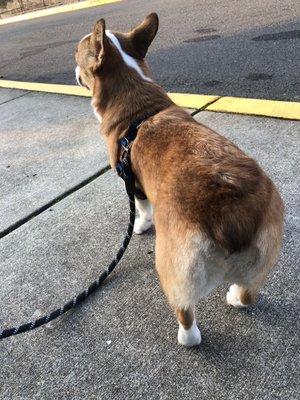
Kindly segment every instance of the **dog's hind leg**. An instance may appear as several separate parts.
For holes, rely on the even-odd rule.
[[[232,284],[229,289],[226,295],[226,300],[228,304],[238,308],[241,308],[246,307],[254,303],[255,303],[258,293],[258,289],[253,287],[240,286],[236,284]]]
[[[201,344],[201,334],[196,322],[195,318],[194,311],[190,306],[187,310],[180,308],[176,308],[176,313],[179,325],[178,336],[178,343],[185,346],[189,347]]]
[[[155,221],[156,227],[156,267],[160,280],[161,285],[167,297],[177,316],[179,325],[178,338],[178,343],[189,347],[199,345],[201,341],[201,335],[196,323],[194,312],[194,307],[197,300],[198,294],[199,277],[197,264],[199,252],[199,242],[193,239],[193,235],[185,231],[183,227],[176,226],[165,216],[161,219],[156,217]]]
[[[137,234],[141,234],[145,232],[152,226],[153,222],[153,211],[152,206],[148,199],[142,200],[135,197],[135,201],[137,209],[139,213],[139,217],[135,218],[134,231]]]
[[[256,302],[260,289],[263,285],[271,268],[273,267],[277,259],[280,249],[279,245],[273,247],[269,245],[268,248],[267,255],[262,247],[258,246],[258,258],[253,261],[253,265],[243,277],[239,276],[230,287],[226,295],[226,300],[228,304],[238,308],[246,307]]]
[[[265,218],[267,222],[259,230],[254,240],[253,245],[257,250],[258,256],[250,270],[245,275],[244,280],[240,277],[236,280],[233,279],[234,284],[230,286],[226,296],[227,303],[235,307],[245,307],[255,302],[258,296],[259,291],[264,283],[271,268],[275,265],[279,255],[282,242],[283,218],[283,203],[277,191],[274,191],[269,208],[267,211]]]
[[[255,302],[258,296],[259,291],[265,281],[270,270],[275,264],[278,258],[281,246],[282,236],[282,220],[279,218],[276,222],[265,227],[259,232],[255,240],[254,244],[256,247],[259,255],[257,260],[253,266],[253,272],[249,270],[249,278],[238,280],[238,284],[231,285],[226,295],[226,299],[227,303],[235,307],[246,307]]]

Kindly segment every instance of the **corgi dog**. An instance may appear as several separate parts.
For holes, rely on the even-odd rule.
[[[126,135],[129,125],[147,115],[153,115],[142,122],[131,148],[131,163],[139,191],[145,194],[136,198],[136,205],[140,215],[135,222],[134,231],[140,235],[154,224],[156,233],[155,263],[162,288],[179,322],[178,343],[187,346],[200,345],[201,335],[195,319],[195,305],[200,297],[208,295],[212,289],[225,282],[230,286],[226,296],[227,304],[236,307],[245,307],[255,302],[259,291],[269,272],[276,262],[281,248],[284,208],[282,200],[274,184],[257,163],[229,140],[193,119],[186,111],[173,103],[162,87],[155,83],[145,59],[146,53],[158,30],[158,15],[152,12],[144,21],[129,32],[123,33],[106,30],[104,20],[100,19],[95,25],[92,32],[80,40],[75,54],[77,82],[92,91],[92,107],[101,124],[101,132],[107,143],[111,167],[115,168],[120,158],[119,140]]]

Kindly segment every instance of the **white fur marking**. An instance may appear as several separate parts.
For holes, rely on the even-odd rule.
[[[194,319],[193,323],[190,329],[186,330],[183,326],[179,321],[178,339],[178,343],[181,345],[189,347],[195,346],[200,344],[201,342],[201,335],[200,331],[197,326],[195,319]]]
[[[233,306],[239,308],[247,307],[247,305],[243,304],[240,299],[241,293],[241,289],[238,285],[234,284],[230,286],[229,290],[226,295],[226,300],[228,304]]]
[[[80,77],[80,67],[78,66],[76,66],[75,71],[76,80],[78,84],[78,85],[82,87],[82,85],[81,85],[79,77]]]
[[[152,225],[153,223],[153,212],[151,203],[147,200],[140,200],[136,198],[135,197],[136,205],[136,206],[139,212],[140,217],[135,219],[134,228],[134,232],[137,234],[141,234],[148,230]]]
[[[119,41],[116,37],[116,36],[112,34],[109,30],[106,30],[106,34],[110,39],[113,43],[120,53],[126,65],[134,69],[143,79],[147,81],[152,82],[152,79],[148,77],[145,75],[135,59],[124,52],[121,46]]]
[[[91,102],[91,105],[93,109],[94,114],[97,119],[101,124],[102,121],[102,117],[99,112],[98,112],[96,107],[93,106],[93,99]]]
[[[99,122],[101,123],[102,122],[102,118],[98,111],[97,111],[96,107],[93,106],[93,99],[91,103],[93,110],[94,114]],[[82,87],[79,77],[80,77],[80,67],[78,66],[76,66],[75,71],[76,78],[78,85]],[[89,33],[82,38],[80,42],[84,41],[86,38],[92,35],[92,33]]]

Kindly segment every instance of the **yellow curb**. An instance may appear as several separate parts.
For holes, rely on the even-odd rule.
[[[84,88],[77,86],[72,85],[52,84],[29,82],[24,82],[4,80],[0,79],[0,88],[7,88],[25,90],[32,91],[36,91],[61,94],[72,95],[78,96],[91,97],[91,92]],[[213,101],[219,98],[217,96],[201,95],[191,94],[169,93],[170,98],[177,104],[180,106],[188,108],[201,108]]]
[[[178,93],[168,93],[169,97],[178,105],[182,107],[189,108],[199,109],[216,100],[220,97],[219,96],[203,95],[194,94]]]
[[[0,79],[0,88],[7,88],[24,90],[44,92],[61,94],[72,95],[78,96],[91,97],[91,92],[84,88],[77,86],[72,85],[52,84],[42,83],[28,82],[24,82],[4,80]]]
[[[0,19],[0,25],[3,25],[16,22],[33,19],[41,17],[48,16],[60,13],[70,12],[92,7],[96,7],[102,5],[122,1],[120,0],[88,0],[75,3],[53,7],[41,10],[34,11],[19,15],[2,19]]]
[[[214,96],[182,93],[168,93],[171,99],[178,105],[182,107],[189,108],[199,109],[206,106],[205,110],[209,111],[233,113],[271,117],[295,120],[300,120],[300,102],[289,102],[270,100]],[[78,86],[72,85],[53,84],[29,82],[24,82],[4,80],[0,79],[0,87],[5,88],[34,91],[78,96],[91,97],[91,92],[84,88]],[[209,103],[214,102],[213,105]]]
[[[257,99],[246,98],[230,97],[222,97],[212,104],[208,106],[205,110],[210,111],[230,113],[234,113],[251,115],[271,117],[286,119],[296,120],[300,120],[300,102],[291,102],[271,100]]]

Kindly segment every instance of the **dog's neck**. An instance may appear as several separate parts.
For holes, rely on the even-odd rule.
[[[127,79],[125,80],[119,79],[109,86],[109,82],[105,84],[96,78],[94,87],[92,105],[96,113],[101,116],[101,132],[106,137],[114,136],[115,141],[124,135],[124,131],[128,129],[129,125],[134,121],[149,115],[153,115],[169,107],[174,104],[163,89],[155,83],[151,82],[133,80]]]
[[[101,120],[101,132],[107,141],[110,159],[110,164],[114,169],[119,159],[119,148],[118,143],[119,139],[125,135],[130,125],[135,121],[157,113],[173,105],[174,104],[165,91],[158,85],[150,80],[144,80],[134,71],[129,68],[119,68],[115,74],[110,73],[101,77],[96,76],[94,84],[93,93],[92,105],[96,114]]]

